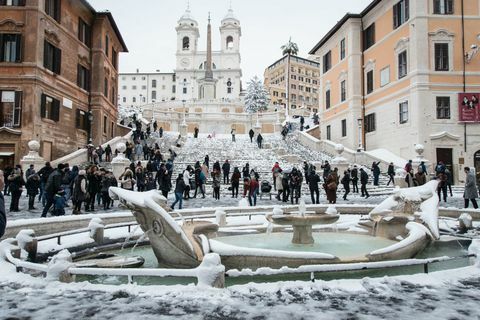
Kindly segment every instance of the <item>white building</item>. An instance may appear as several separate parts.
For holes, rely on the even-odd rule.
[[[193,18],[189,9],[187,9],[183,16],[180,18],[176,27],[177,37],[176,67],[175,71],[178,89],[176,95],[176,100],[197,100],[202,98],[200,93],[201,81],[205,75],[205,67],[207,59],[207,51],[200,51],[198,45],[200,36],[198,22]],[[240,96],[242,72],[240,66],[241,61],[240,52],[240,45],[241,29],[240,22],[235,16],[231,8],[222,20],[220,28],[221,47],[221,51],[212,51],[212,65],[213,77],[216,82],[214,99],[238,100]]]
[[[118,106],[141,106],[152,103],[170,101],[175,99],[176,89],[176,78],[174,73],[162,73],[158,72],[152,73],[119,73],[119,89]]]

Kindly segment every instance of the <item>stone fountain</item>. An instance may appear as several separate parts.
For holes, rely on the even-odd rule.
[[[340,217],[338,214],[316,214],[313,212],[307,212],[304,200],[302,199],[299,207],[299,211],[294,214],[284,215],[273,215],[266,217],[270,222],[274,224],[288,226],[293,226],[293,233],[292,244],[314,244],[314,239],[312,235],[312,229],[313,225],[322,225],[335,223]]]

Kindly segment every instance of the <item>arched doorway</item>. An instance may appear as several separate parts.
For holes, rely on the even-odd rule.
[[[477,185],[480,184],[480,150],[474,154],[474,165],[476,173],[477,183]]]

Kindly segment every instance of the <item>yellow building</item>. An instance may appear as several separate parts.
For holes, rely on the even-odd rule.
[[[264,73],[265,85],[271,96],[272,103],[278,105],[286,106],[288,102],[291,109],[303,109],[315,112],[318,112],[318,98],[319,78],[320,74],[319,63],[314,61],[295,56],[285,56],[266,69]],[[290,102],[286,100],[287,94],[287,86],[289,89]],[[288,67],[288,61],[290,58],[290,71],[287,75]]]
[[[385,149],[409,160],[415,155],[414,145],[421,144],[425,146],[425,157],[434,163],[442,160],[451,168],[456,180],[464,177],[463,166],[475,166],[480,173],[480,126],[479,122],[464,124],[460,119],[459,94],[463,92],[480,92],[480,56],[475,56],[475,46],[480,44],[480,2],[471,0],[375,0],[359,14],[347,14],[326,34],[309,53],[318,57],[321,64],[320,91],[321,138],[331,140],[353,149],[381,150]]]

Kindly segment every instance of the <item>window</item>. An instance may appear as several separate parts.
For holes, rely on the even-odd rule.
[[[328,53],[323,56],[323,72],[325,73],[331,69],[331,51],[328,52]]]
[[[151,94],[151,98],[152,100],[156,100],[157,98],[157,93],[154,89]]]
[[[183,90],[183,94],[187,94],[187,92],[188,92],[186,87],[184,87]]]
[[[61,0],[45,0],[45,10],[46,14],[50,16],[56,20],[58,22],[60,22],[61,16]]]
[[[408,122],[408,101],[406,101],[399,104],[399,120],[400,124],[403,124]]]
[[[232,88],[231,87],[227,87],[227,94],[231,94],[232,92]]]
[[[375,113],[371,113],[373,114],[366,115],[365,118],[365,131],[366,133],[373,132],[376,130],[376,124]]]
[[[364,30],[364,50],[366,50],[375,44],[375,25],[373,22],[368,28]]]
[[[7,127],[12,128],[21,126],[22,102],[22,98],[23,94],[19,91],[0,91],[0,127]]]
[[[25,6],[25,0],[0,0],[0,6]]]
[[[326,109],[329,109],[331,106],[331,97],[330,90],[327,90],[325,94],[325,103]]]
[[[76,111],[76,128],[79,129],[87,131],[88,129],[88,113],[82,110],[78,109]]]
[[[111,124],[110,129],[110,135],[112,139],[114,136],[114,129],[115,123],[113,121],[109,124]]]
[[[142,85],[141,89],[144,90],[148,89],[147,88],[147,86],[143,85]]]
[[[303,76],[299,76],[298,79],[300,81],[304,81],[304,77]]]
[[[172,93],[176,93],[176,85],[172,85]]]
[[[299,91],[304,91],[304,86],[300,85],[298,87]]]
[[[296,99],[296,94],[291,94],[291,100],[295,101]]]
[[[85,21],[80,18],[79,17],[78,30],[78,39],[83,43],[89,47],[91,46],[91,27],[88,25],[87,25]]]
[[[124,96],[122,100],[124,104],[125,103],[127,102],[127,98],[125,97]]]
[[[156,88],[157,86],[157,80],[153,79],[155,80],[152,80],[152,88]]]
[[[307,93],[311,93],[311,88],[309,87],[305,87],[305,90]]]
[[[437,119],[450,119],[450,97],[436,97],[436,105],[437,115]]]
[[[341,102],[344,102],[346,99],[346,80],[343,80],[342,82],[341,80],[340,89],[341,94],[340,98]]]
[[[329,124],[326,128],[326,138],[327,140],[331,140],[331,127]]]
[[[107,130],[107,116],[104,116],[103,119],[103,132],[106,136]]]
[[[435,58],[435,71],[449,71],[449,44],[447,43],[436,43],[434,44]]]
[[[61,74],[61,59],[62,51],[47,41],[44,41],[44,67],[49,70],[57,74]]]
[[[132,90],[136,90],[137,88],[136,84],[135,86],[134,84],[132,87]]]
[[[407,68],[407,51],[405,50],[398,55],[398,77],[399,79],[405,77],[407,74],[408,73]]]
[[[16,62],[18,63],[22,61],[21,54],[21,42],[22,34],[0,34],[0,62]]]
[[[162,85],[162,90],[165,90],[166,88],[166,86],[164,85]]]
[[[186,51],[189,50],[190,46],[190,41],[189,37],[184,37],[182,41],[182,50]]]
[[[341,60],[345,59],[346,53],[346,47],[345,38],[343,38],[340,42],[340,60]]]
[[[390,80],[390,67],[388,66],[380,71],[380,86],[382,87],[388,84],[389,84]]]
[[[133,103],[136,103],[136,97],[133,97],[132,100]]]
[[[82,65],[78,64],[77,67],[77,85],[81,88],[87,91],[91,90],[90,89],[90,71]]]
[[[122,90],[127,90],[127,86],[122,86]]]
[[[41,117],[45,119],[49,119],[57,122],[59,121],[60,109],[60,101],[52,97],[42,94],[41,99]]]
[[[369,93],[373,92],[374,87],[373,74],[373,70],[371,70],[367,72],[366,76],[367,94],[371,94]]]
[[[346,137],[347,135],[347,123],[346,119],[343,119],[341,122],[342,133],[342,137]]]
[[[434,14],[453,14],[454,12],[454,0],[434,0]]]
[[[115,87],[113,84],[111,88],[110,102],[114,105],[116,105],[116,100]]]
[[[118,67],[118,54],[116,50],[112,47],[112,57],[111,61],[114,68],[117,69]]]
[[[228,36],[226,39],[226,48],[229,49],[233,49],[234,45],[233,38],[232,36]]]
[[[291,78],[292,80],[296,80],[297,78],[297,76],[296,75],[292,75]]]
[[[297,88],[298,87],[294,84],[292,84],[291,87],[291,89],[296,90]]]
[[[402,0],[393,6],[393,28],[395,29],[402,25],[404,23],[409,20],[409,0]]]
[[[105,35],[105,54],[108,58],[109,54],[109,36],[107,35]]]
[[[109,87],[108,83],[109,83],[107,78],[105,78],[104,81],[104,96],[108,98],[108,87]]]

